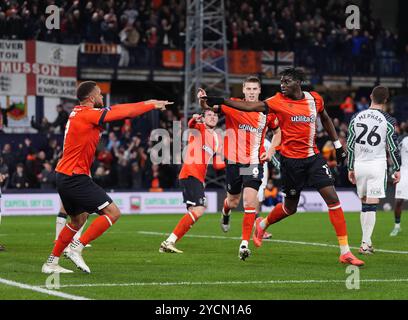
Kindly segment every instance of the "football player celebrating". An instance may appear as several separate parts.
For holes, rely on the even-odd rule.
[[[188,128],[197,130],[189,134],[187,151],[183,165],[179,175],[179,181],[183,191],[183,199],[186,204],[188,212],[182,217],[168,238],[160,244],[159,252],[176,253],[184,253],[175,247],[175,243],[181,239],[185,234],[197,221],[204,213],[206,208],[206,199],[204,191],[204,186],[208,163],[213,162],[216,169],[221,169],[223,164],[217,161],[216,154],[219,148],[219,138],[214,129],[218,122],[218,114],[209,109],[203,111],[203,115],[195,114],[188,123]]]
[[[211,106],[223,104],[244,111],[270,112],[277,115],[282,133],[282,142],[280,150],[281,156],[281,173],[285,198],[284,204],[278,204],[271,212],[266,219],[258,218],[256,222],[256,228],[253,238],[255,246],[261,246],[263,235],[268,226],[288,217],[296,213],[301,191],[307,183],[318,191],[328,206],[330,220],[336,232],[340,248],[340,254],[339,261],[342,263],[363,266],[364,262],[356,258],[349,249],[346,223],[339,199],[334,186],[334,180],[326,162],[319,152],[315,142],[317,121],[319,115],[323,126],[328,133],[335,146],[338,163],[342,163],[346,159],[346,154],[338,138],[335,128],[324,107],[323,99],[318,93],[302,91],[301,85],[305,78],[303,70],[296,68],[287,68],[281,74],[281,92],[264,101],[254,102],[228,100],[218,97],[207,97],[207,104]]]
[[[377,206],[381,198],[385,198],[386,194],[387,168],[387,157],[386,150],[389,149],[391,159],[393,163],[394,183],[399,182],[400,172],[400,157],[395,129],[396,122],[385,110],[389,95],[388,88],[381,86],[377,86],[373,90],[370,96],[371,102],[369,109],[360,112],[354,115],[349,125],[347,145],[348,149],[348,163],[349,171],[348,175],[351,183],[356,184],[358,195],[362,203],[362,209],[360,216],[362,231],[362,240],[359,252],[362,254],[370,254],[374,253],[371,237],[375,226]]]
[[[132,118],[154,109],[164,110],[170,102],[153,100],[143,102],[114,105],[110,108],[103,108],[103,98],[99,86],[93,81],[81,82],[77,89],[77,98],[81,103],[72,110],[66,126],[62,157],[56,167],[56,179],[57,189],[63,205],[71,220],[60,232],[51,254],[42,268],[42,273],[68,273],[73,272],[58,265],[59,258],[64,249],[69,245],[69,249],[66,256],[82,271],[90,273],[89,269],[82,257],[82,250],[89,243],[99,237],[117,221],[121,214],[119,209],[105,191],[90,178],[90,170],[103,128],[104,123],[128,118]],[[100,216],[96,218],[78,240],[73,240],[74,236],[87,220],[88,213],[97,212]]]
[[[248,112],[241,112],[224,104],[221,104],[217,111],[224,114],[225,118],[226,133],[224,139],[224,156],[226,163],[226,186],[227,196],[224,202],[222,212],[221,227],[224,232],[228,231],[230,227],[230,216],[231,210],[238,207],[242,194],[243,196],[244,215],[242,223],[242,239],[239,248],[239,259],[244,260],[250,256],[249,242],[259,206],[258,195],[258,191],[262,183],[263,173],[263,161],[268,161],[268,155],[270,154],[269,162],[274,152],[275,148],[280,144],[280,131],[276,117],[272,115],[268,118],[267,110]],[[244,101],[258,102],[261,91],[261,82],[257,77],[249,76],[243,83],[243,87]],[[263,141],[265,137],[268,122],[273,129],[275,138],[272,142],[271,151],[267,154],[263,146]],[[204,99],[200,99],[201,108],[208,108]]]

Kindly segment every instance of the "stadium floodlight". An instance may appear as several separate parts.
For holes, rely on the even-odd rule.
[[[227,42],[224,0],[213,0],[209,1],[197,0],[187,0],[187,8],[185,61],[184,116],[184,124],[187,128],[187,122],[191,115],[197,112],[200,108],[196,99],[196,93],[198,88],[202,87],[214,94],[225,95],[229,95],[229,84],[227,50]]]

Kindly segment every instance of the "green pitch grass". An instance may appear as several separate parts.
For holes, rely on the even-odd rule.
[[[338,262],[337,240],[326,213],[299,213],[269,228],[273,233],[273,240],[266,242],[257,250],[251,242],[252,256],[245,261],[238,260],[242,214],[234,213],[232,217],[232,227],[229,233],[224,234],[219,227],[219,215],[205,215],[178,244],[179,249],[184,250],[183,254],[160,254],[158,250],[160,243],[166,238],[165,233],[171,232],[181,215],[144,215],[123,216],[114,227],[92,244],[92,248],[85,249],[84,258],[91,269],[92,274],[85,274],[75,269],[71,261],[61,258],[61,266],[75,270],[74,274],[61,275],[59,292],[91,299],[408,299],[408,229],[395,238],[388,237],[393,225],[392,214],[380,212],[377,216],[377,222],[374,234],[375,248],[399,252],[377,252],[374,256],[363,257],[367,265],[360,269],[360,288],[352,290],[346,289],[346,267]],[[0,241],[8,250],[0,253],[0,278],[37,287],[44,287],[47,276],[40,273],[41,267],[51,250],[54,238],[55,216],[41,217],[4,217],[0,229]],[[0,282],[0,299],[61,299],[55,296],[5,284]],[[358,247],[361,233],[360,229],[359,214],[346,214],[351,246]]]

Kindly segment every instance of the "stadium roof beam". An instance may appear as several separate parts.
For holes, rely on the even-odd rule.
[[[185,53],[184,96],[184,125],[187,126],[187,122],[191,115],[200,110],[196,97],[196,93],[201,86],[213,94],[229,95],[229,83],[227,49],[226,23],[224,13],[224,0],[187,0],[186,42]],[[204,73],[210,73],[212,74],[212,79],[208,82],[208,77],[204,77]]]

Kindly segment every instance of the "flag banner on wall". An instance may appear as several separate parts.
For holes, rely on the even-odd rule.
[[[70,98],[75,99],[75,90],[77,82],[77,61],[78,45],[64,45],[31,40],[27,41],[0,40],[0,95],[14,96],[31,95],[55,97]]]

